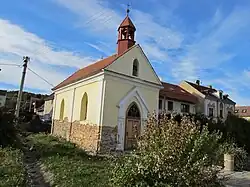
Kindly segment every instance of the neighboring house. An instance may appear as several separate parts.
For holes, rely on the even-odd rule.
[[[182,88],[180,86],[163,82],[162,83],[162,84],[164,88],[161,91],[160,89],[159,104],[159,111],[166,111],[170,112],[183,113],[183,114],[188,113],[195,114],[195,105],[198,101],[198,99],[194,96]]]
[[[197,97],[199,101],[197,105],[196,106],[196,111],[197,113],[201,113],[211,118],[217,119],[219,118],[223,120],[225,120],[226,119],[228,114],[233,114],[235,107],[235,102],[231,100],[227,94],[223,94],[223,91],[219,91],[215,89],[210,86],[204,86],[200,85],[200,81],[198,80],[194,83],[186,81],[182,81],[180,84],[181,87],[193,95]]]
[[[235,112],[234,110],[235,115],[236,115],[247,120],[250,120],[250,106],[236,106],[235,108]]]
[[[34,101],[34,98],[32,104],[34,108],[32,109],[34,109],[34,113],[40,116],[41,117],[43,117],[44,109],[44,100],[39,99],[35,99]]]
[[[128,15],[118,27],[117,53],[79,70],[58,85],[53,89],[54,93],[52,134],[63,137],[90,151],[97,152],[104,152],[112,150],[129,150],[136,146],[136,138],[143,130],[148,114],[158,110],[159,94],[162,84],[142,49],[139,44],[135,45],[135,33],[136,29]]]
[[[44,104],[39,107],[34,109],[34,113],[38,115],[43,118],[44,112]]]
[[[5,106],[7,94],[7,91],[5,90],[0,90],[0,108]]]
[[[47,121],[53,120],[52,119],[53,106],[54,94],[51,94],[50,96],[44,99],[45,103],[44,104],[44,108],[43,119]]]

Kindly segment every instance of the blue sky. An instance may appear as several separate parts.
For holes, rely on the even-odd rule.
[[[222,0],[218,1],[196,0],[130,0],[131,8],[131,17],[137,29],[136,39],[147,55],[160,78],[164,81],[177,84],[183,80],[194,81],[199,78],[204,85],[211,85],[226,92],[240,105],[250,105],[250,55],[249,51],[250,47],[250,0]],[[0,89],[17,89],[20,81],[21,67],[1,65],[2,64],[21,64],[22,56],[27,55],[31,57],[29,67],[55,85],[78,69],[87,65],[101,58],[115,53],[118,26],[125,16],[126,5],[129,1],[105,0],[39,0],[35,1],[23,0],[9,0],[1,2],[0,11],[0,69]],[[51,86],[28,71],[25,86],[25,90],[45,93],[50,93]]]

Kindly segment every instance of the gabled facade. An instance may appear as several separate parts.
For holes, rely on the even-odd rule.
[[[51,95],[43,100],[45,101],[44,104],[43,119],[46,121],[51,121],[52,119],[53,110],[53,106],[54,94],[51,94]]]
[[[235,102],[231,100],[227,94],[223,94],[223,91],[214,89],[210,85],[209,87],[200,85],[200,81],[198,80],[194,83],[186,81],[182,81],[180,84],[181,87],[193,95],[197,97],[199,102],[196,106],[196,112],[199,113],[206,115],[206,116],[211,118],[218,119],[218,118],[224,120],[227,118],[228,114],[233,114],[233,113],[235,109]]]
[[[148,114],[154,112],[158,112],[158,106],[159,92],[162,87],[162,84],[140,46],[135,44],[134,36],[135,34],[135,28],[128,15],[119,27],[118,32],[117,49],[117,53],[78,71],[62,82],[54,88],[53,115],[52,133],[65,138],[92,152],[104,152],[112,150],[123,150],[133,148],[136,144],[136,138],[143,130]]]

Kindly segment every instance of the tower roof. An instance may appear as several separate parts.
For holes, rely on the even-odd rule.
[[[134,25],[128,15],[127,15],[120,25],[120,27],[127,27],[128,26],[133,28],[136,29]]]

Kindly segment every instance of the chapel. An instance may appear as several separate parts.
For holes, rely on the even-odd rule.
[[[54,135],[63,137],[70,141],[75,143],[86,150],[97,153],[102,152],[132,150],[137,144],[136,138],[142,133],[145,126],[145,122],[149,114],[154,112],[158,113],[159,93],[163,87],[162,84],[144,52],[139,44],[136,44],[135,38],[136,28],[128,14],[118,27],[118,33],[116,53],[95,63],[81,69],[73,74],[63,81],[53,89],[54,93],[52,133]]]

